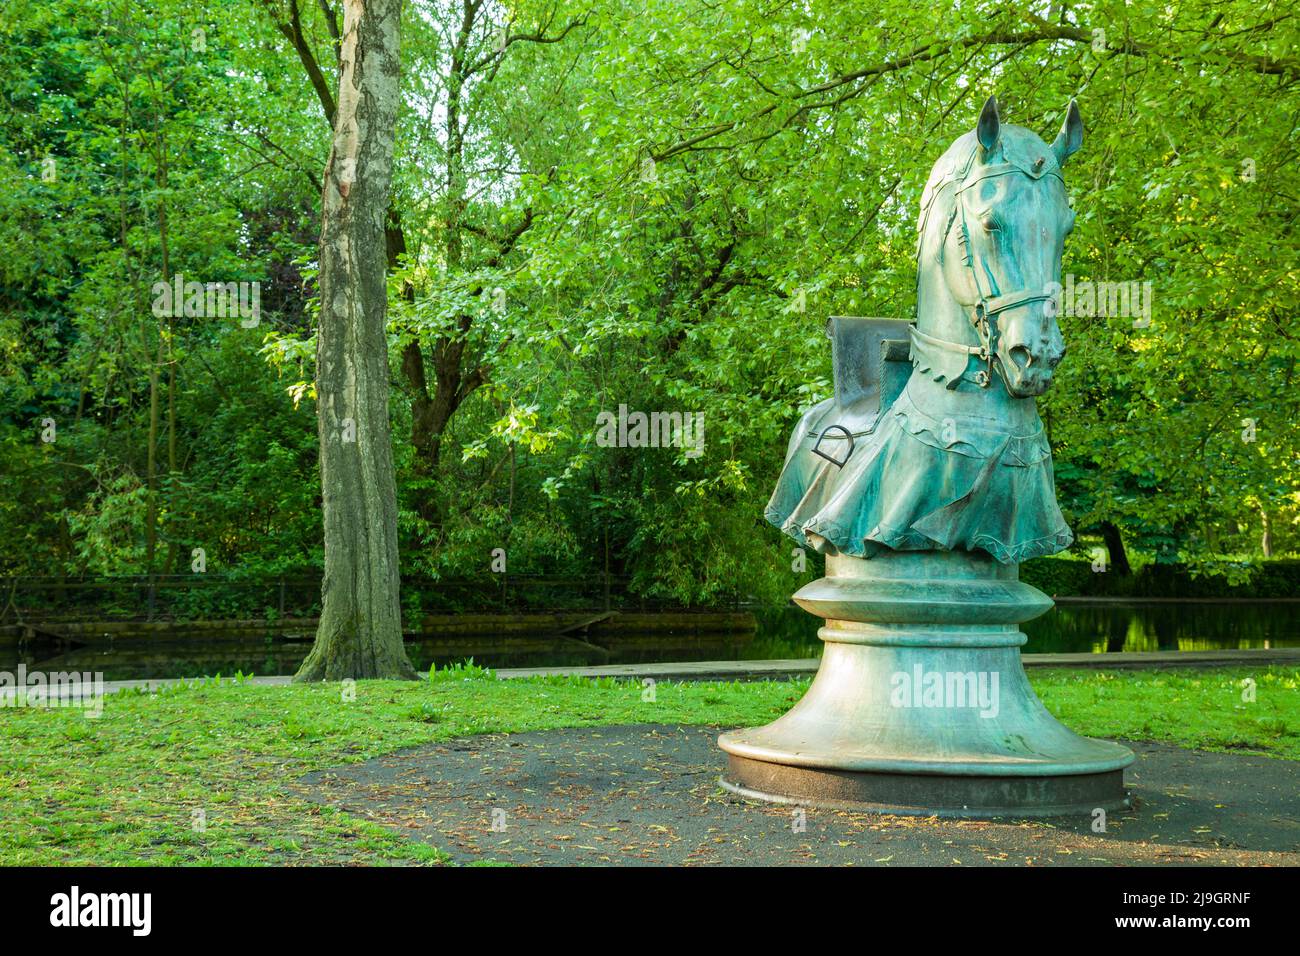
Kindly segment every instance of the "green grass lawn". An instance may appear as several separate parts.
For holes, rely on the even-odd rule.
[[[659,683],[652,703],[637,682],[561,678],[501,681],[472,668],[438,672],[429,682],[359,682],[350,701],[339,684],[281,687],[205,682],[159,692],[112,694],[95,720],[74,709],[6,708],[0,711],[0,864],[242,864],[437,863],[438,851],[342,812],[321,808],[296,795],[291,785],[301,774],[439,740],[474,734],[619,723],[754,725],[776,718],[801,696],[808,681],[743,683]],[[1030,679],[1049,709],[1072,728],[1087,735],[1167,741],[1178,745],[1300,759],[1300,668],[1210,670],[1204,672],[1034,670]],[[1256,701],[1243,701],[1244,678],[1255,680]]]

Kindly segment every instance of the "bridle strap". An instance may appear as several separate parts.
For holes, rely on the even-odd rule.
[[[969,365],[969,359],[973,357],[981,361],[987,361],[988,357],[983,346],[974,346],[938,338],[921,331],[914,324],[909,330],[912,340],[912,354],[914,361],[929,362],[931,368],[948,378],[948,388],[955,388],[960,380],[970,380],[966,371]],[[959,370],[941,361],[933,365],[936,360],[927,358],[934,350],[941,350],[954,353],[962,357],[961,369]],[[973,378],[975,384],[985,388],[983,378],[987,374],[985,370],[980,370]]]
[[[969,174],[974,156],[973,152],[956,184],[953,196],[954,206],[947,229],[951,229],[954,220],[960,219],[962,255],[978,297],[970,317],[980,342],[980,347],[961,346],[987,363],[987,368],[976,374],[975,381],[982,389],[991,386],[995,362],[1005,381],[1005,375],[997,358],[998,331],[996,319],[999,314],[1016,307],[1053,298],[1050,292],[1025,289],[1001,293],[992,274],[982,262],[977,264],[972,250],[964,200],[964,191],[985,179],[1023,171],[1011,164],[988,168],[976,179],[966,181],[965,176]],[[988,282],[981,282],[981,267]],[[934,340],[937,345],[942,340]]]
[[[1021,291],[984,299],[980,303],[983,307],[985,315],[995,315],[1003,311],[1034,302],[1055,298],[1051,293],[1041,293],[1025,290]]]
[[[982,347],[952,342],[929,335],[913,325],[910,329],[910,334],[924,343],[948,350],[982,357],[984,351]]]

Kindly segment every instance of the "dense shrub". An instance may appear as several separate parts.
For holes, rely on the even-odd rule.
[[[1130,576],[1093,572],[1090,560],[1069,557],[1049,557],[1028,561],[1020,567],[1020,579],[1053,596],[1072,596],[1176,598],[1249,598],[1272,599],[1300,597],[1300,559],[1292,558],[1250,562],[1225,560],[1204,562],[1194,565],[1155,562],[1143,566]]]

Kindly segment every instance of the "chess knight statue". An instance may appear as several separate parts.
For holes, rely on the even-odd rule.
[[[1126,807],[1123,771],[1134,755],[1119,744],[1079,737],[1055,720],[1035,697],[1020,664],[1021,624],[1052,608],[1050,598],[1018,579],[1018,562],[1064,550],[1073,539],[1056,502],[1050,448],[1035,405],[1066,351],[1057,320],[1063,246],[1074,222],[1062,169],[1083,142],[1078,105],[1071,100],[1059,134],[1050,146],[1029,129],[1000,122],[995,98],[988,99],[973,130],[956,140],[934,166],[922,195],[917,244],[916,321],[843,317],[829,319],[835,394],[806,412],[796,427],[766,518],[794,540],[825,555],[828,575],[796,592],[795,602],[824,619],[824,657],[811,689],[789,713],[768,726],[723,734],[719,744],[729,757],[722,784],[738,794],[767,800],[962,816],[1051,815]]]

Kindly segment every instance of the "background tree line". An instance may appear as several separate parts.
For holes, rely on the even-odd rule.
[[[636,593],[702,604],[736,593],[783,601],[793,587],[789,544],[760,519],[797,413],[829,392],[829,314],[908,315],[913,305],[916,206],[932,162],[996,92],[1006,119],[1048,133],[1072,95],[1080,100],[1088,133],[1067,177],[1079,218],[1064,263],[1078,279],[1152,282],[1155,309],[1147,328],[1126,317],[1062,317],[1069,353],[1042,408],[1053,443],[1062,508],[1088,549],[1105,544],[1115,565],[1151,559],[1199,564],[1293,552],[1297,546],[1297,250],[1300,33],[1288,6],[1233,3],[962,4],[949,11],[911,5],[682,0],[408,0],[402,31],[403,101],[387,229],[392,400],[404,575],[487,578],[492,549],[505,548],[511,572],[625,575]],[[313,373],[321,183],[335,106],[342,9],[330,0],[39,0],[0,5],[0,420],[0,573],[184,573],[197,546],[211,570],[255,577],[319,568],[321,541]],[[597,447],[596,416],[619,407],[705,413],[705,451]],[[261,282],[261,321],[153,315],[151,285],[175,278]]]

